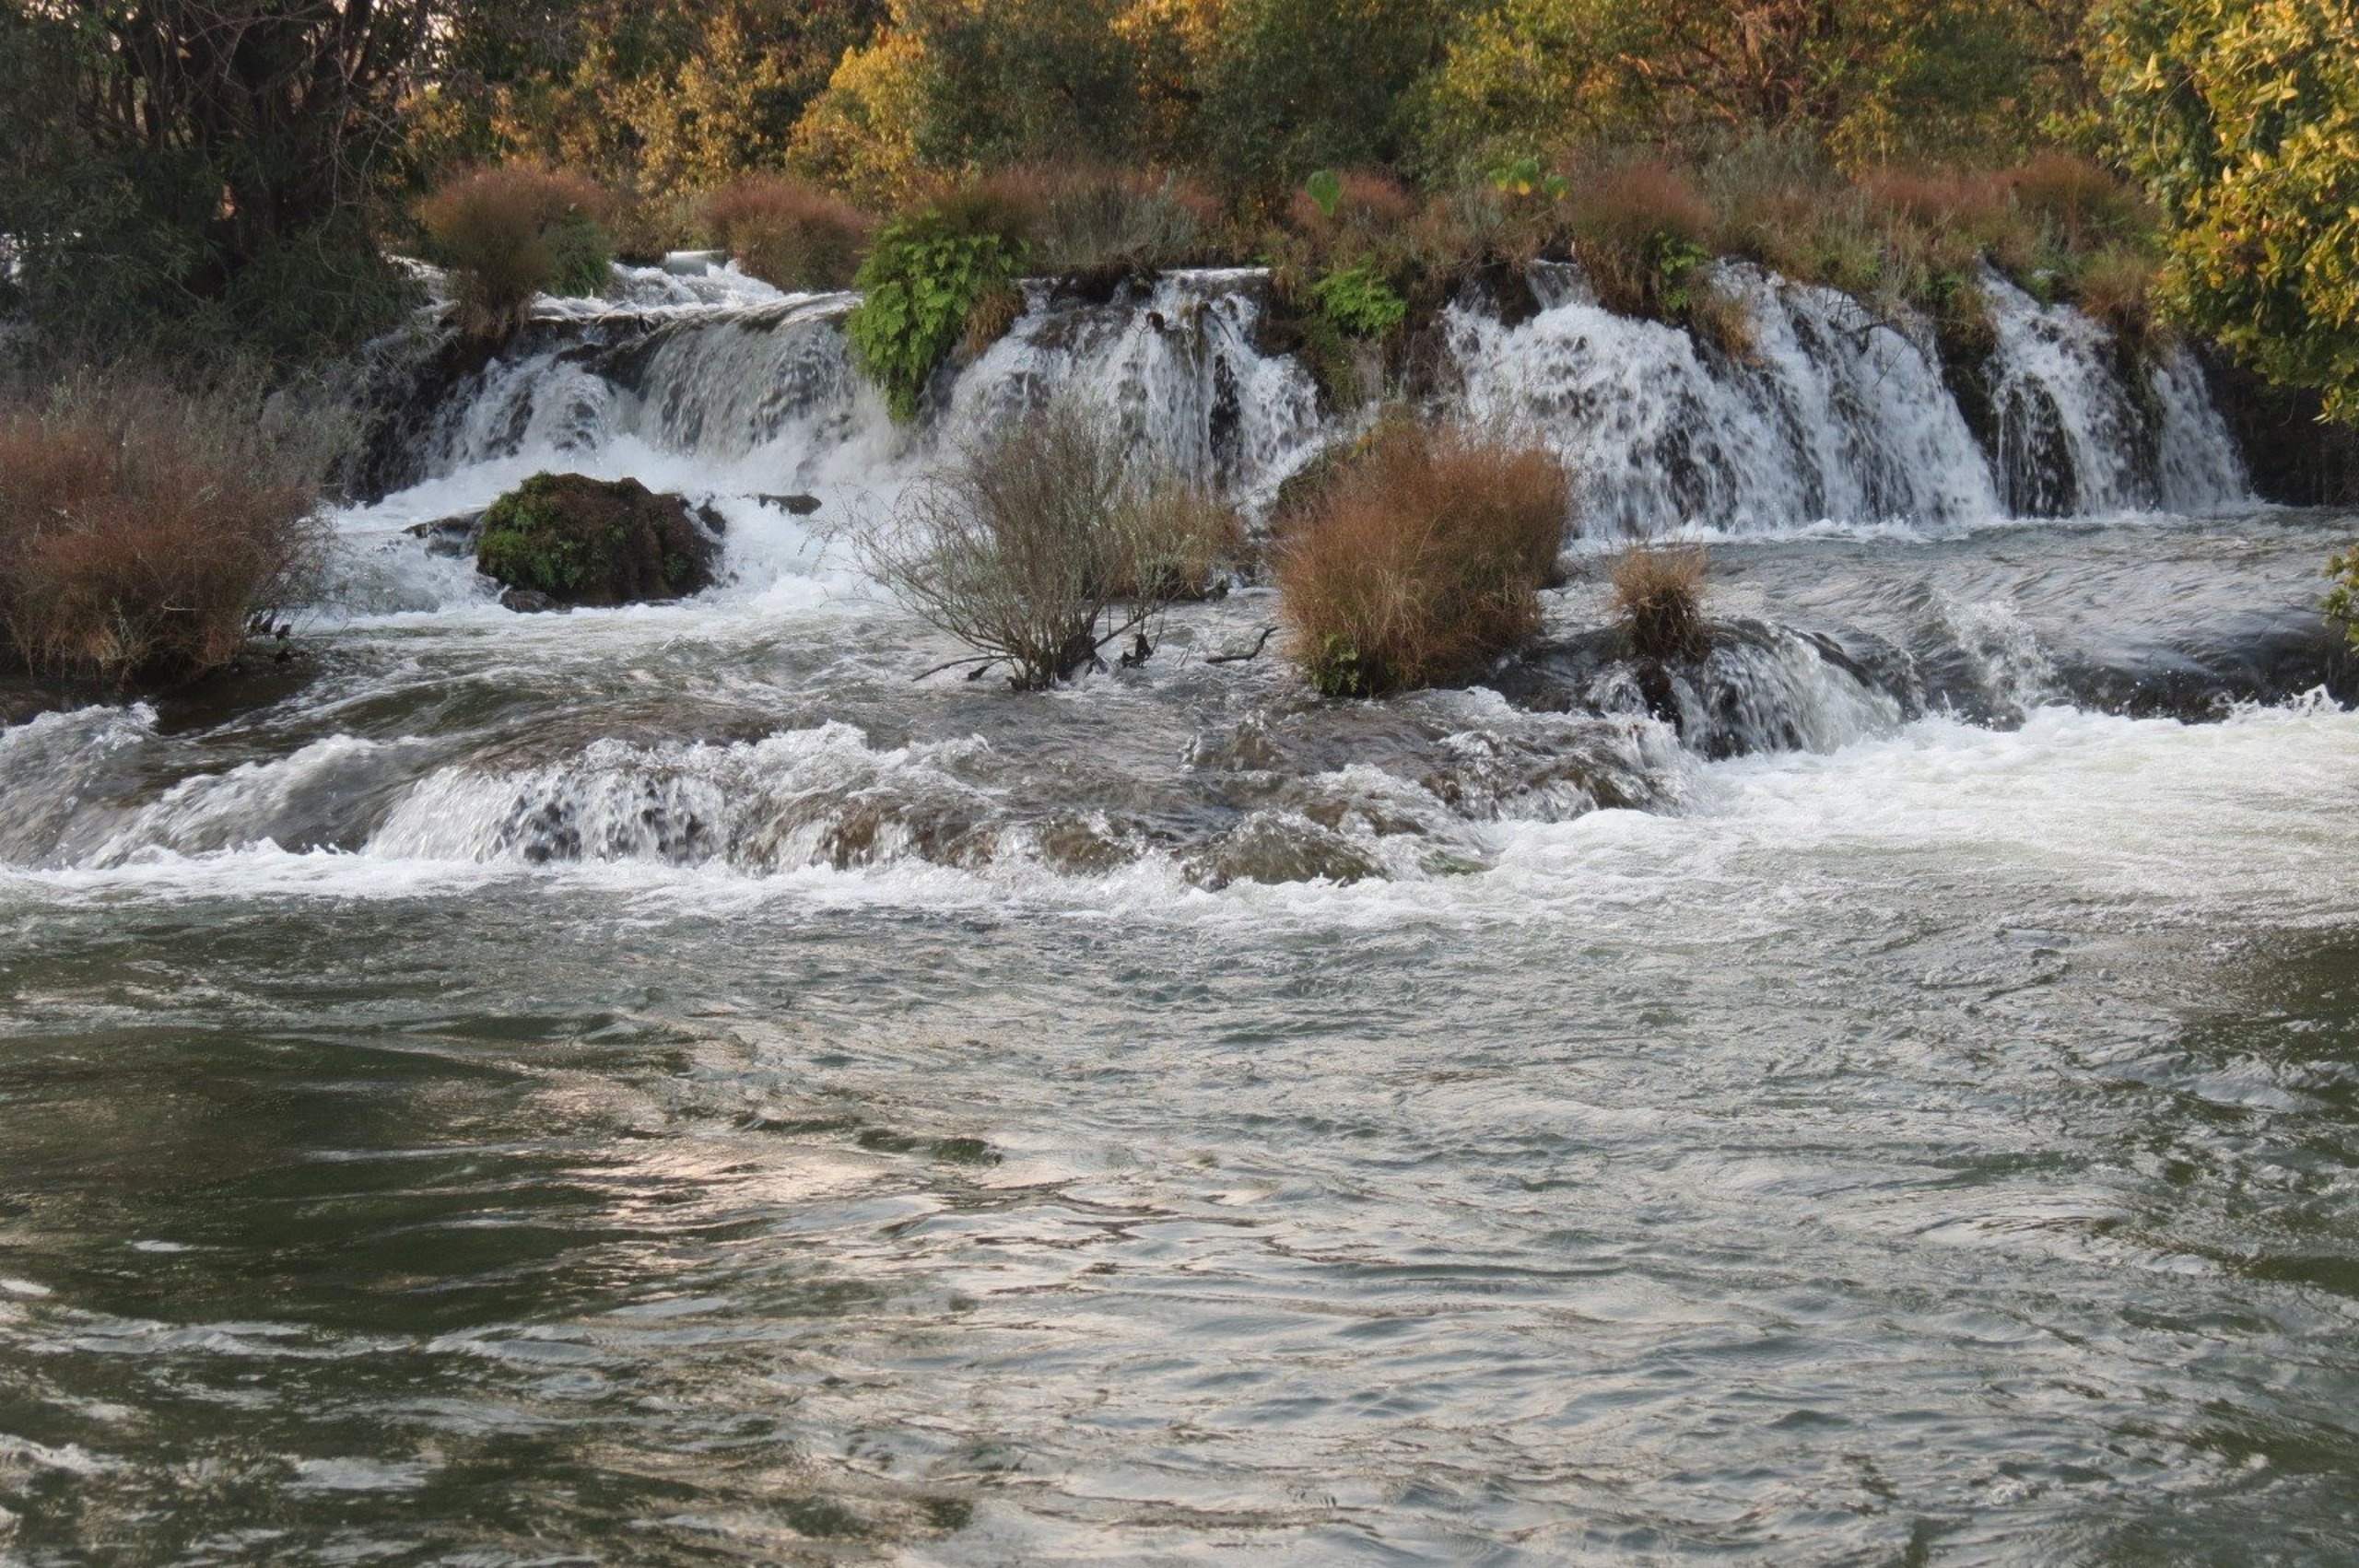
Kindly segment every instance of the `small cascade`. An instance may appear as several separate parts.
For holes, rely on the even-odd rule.
[[[766,490],[879,485],[1012,409],[1037,405],[1062,389],[1116,419],[1132,439],[1178,472],[1218,485],[1249,500],[1268,497],[1320,439],[1315,384],[1297,363],[1254,348],[1262,275],[1235,271],[1174,274],[1106,302],[1064,299],[1045,285],[1031,285],[1027,310],[1000,342],[935,390],[934,413],[915,430],[898,428],[852,364],[841,329],[855,295],[758,296],[738,287],[718,303],[681,305],[663,293],[675,277],[642,285],[664,302],[588,312],[580,301],[551,301],[511,354],[490,366],[444,408],[419,449],[421,478],[519,457],[581,463],[629,443]]]
[[[2100,322],[2069,306],[2043,306],[1996,272],[1986,268],[1981,282],[1997,345],[1984,371],[1989,389],[1993,465],[2005,511],[2013,516],[2096,515],[2156,509],[2200,510],[2240,500],[2249,492],[2232,439],[2208,396],[2201,369],[2182,348],[2165,348],[2138,362]]]
[[[1533,320],[1514,327],[1464,308],[1449,313],[1447,333],[1464,377],[1466,409],[1474,418],[1536,430],[1558,447],[1581,478],[1584,518],[1591,533],[1641,538],[1689,524],[1738,532],[1828,520],[1863,523],[1905,520],[1937,526],[1994,514],[1998,506],[1988,471],[1927,347],[1834,290],[1790,285],[1746,264],[1723,264],[1715,281],[1743,303],[1755,341],[1733,356],[1672,325],[1618,316],[1602,309],[1568,267],[1534,268],[1544,308]]]
[[[1195,480],[1219,486],[1249,504],[1263,503],[1322,439],[1317,390],[1308,372],[1291,357],[1265,356],[1253,345],[1265,279],[1259,271],[1232,270],[1167,275],[1147,290],[1101,305],[1061,304],[1045,285],[1030,285],[1029,310],[957,382],[948,419],[953,430],[979,430],[1012,409],[1037,406],[1061,392],[1116,418],[1126,436],[1162,466]]]

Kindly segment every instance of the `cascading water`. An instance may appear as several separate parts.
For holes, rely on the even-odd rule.
[[[1998,481],[2008,513],[2022,516],[2088,515],[2156,509],[2203,510],[2243,500],[2250,493],[2231,438],[2209,399],[2200,366],[2178,345],[2162,346],[2140,363],[2099,322],[2066,306],[2042,306],[2001,275],[1986,267],[1981,281],[1996,346],[1987,365]]]
[[[1702,344],[1680,328],[1618,316],[1598,306],[1567,268],[1534,268],[1544,308],[1533,320],[1511,328],[1480,312],[1458,308],[1448,316],[1451,348],[1464,373],[1466,410],[1473,418],[1538,430],[1565,452],[1580,481],[1584,527],[1607,536],[1649,537],[1692,525],[1738,532],[1831,520],[1860,523],[1904,519],[1932,527],[1990,517],[1999,509],[1987,467],[1925,347],[1836,292],[1785,284],[1749,266],[1723,265],[1717,280],[1739,300],[1753,324],[1754,343],[1742,358]]]
[[[2101,324],[2067,308],[2040,306],[1994,273],[1985,280],[1995,346],[1987,365],[1958,368],[1987,381],[1993,418],[1986,451],[1953,395],[1925,322],[1884,321],[1835,290],[1790,284],[1745,263],[1721,263],[1714,276],[1750,324],[1732,353],[1675,327],[1603,310],[1571,265],[1535,263],[1530,278],[1543,309],[1512,326],[1472,303],[1449,308],[1440,324],[1449,402],[1472,419],[1535,431],[1567,454],[1579,480],[1582,528],[1600,537],[1650,537],[1694,527],[1737,533],[1822,523],[1952,527],[2007,516],[2217,508],[2247,495],[2235,450],[2192,357],[2172,346],[2124,357]],[[1285,475],[1358,417],[1358,410],[1322,414],[1316,388],[1299,363],[1257,346],[1264,279],[1252,271],[1177,273],[1097,302],[1027,285],[1027,309],[1005,336],[938,390],[934,414],[915,431],[894,427],[850,363],[840,330],[852,296],[782,297],[746,278],[696,284],[653,273],[634,286],[641,302],[551,308],[523,342],[451,399],[415,453],[420,476],[486,465],[503,478],[521,463],[625,466],[651,455],[693,467],[710,489],[881,490],[1007,412],[1062,391],[1106,413],[1160,463],[1264,508]]]

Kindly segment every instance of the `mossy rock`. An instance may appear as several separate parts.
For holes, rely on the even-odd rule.
[[[719,544],[680,497],[651,492],[637,480],[600,481],[578,474],[537,474],[495,502],[484,516],[476,554],[477,569],[511,590],[541,594],[560,605],[605,606],[679,598],[712,585]]]

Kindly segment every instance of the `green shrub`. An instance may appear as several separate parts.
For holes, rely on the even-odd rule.
[[[856,363],[880,386],[895,419],[913,420],[932,374],[967,333],[969,315],[978,303],[1010,286],[1027,252],[1025,242],[999,232],[968,229],[937,207],[894,222],[881,231],[855,279],[863,299],[848,320],[846,331]]]
[[[477,568],[504,586],[542,594],[565,604],[605,605],[682,597],[710,586],[716,546],[697,526],[680,497],[651,492],[638,480],[599,481],[581,475],[542,473],[499,497],[485,514],[477,547]]]
[[[1319,313],[1347,335],[1363,339],[1381,336],[1402,324],[1407,313],[1407,304],[1372,267],[1362,264],[1329,274],[1311,285],[1309,293]]]
[[[2359,647],[2359,545],[2334,556],[2329,561],[2329,575],[2337,579],[2325,603],[2326,613],[2330,619],[2342,626],[2353,647]]]

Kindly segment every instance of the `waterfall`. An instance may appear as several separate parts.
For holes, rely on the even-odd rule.
[[[1561,268],[1537,269],[1546,310],[1512,328],[1479,312],[1453,308],[1447,320],[1452,352],[1464,371],[1466,410],[1477,419],[1536,429],[1566,454],[1582,486],[1585,523],[1594,532],[1642,537],[1687,524],[1740,532],[1814,521],[1948,523],[1994,514],[1999,508],[1989,472],[1926,345],[1832,290],[1790,285],[1744,264],[1719,267],[1715,282],[1743,304],[1755,337],[1742,357],[1703,344],[1679,327],[1611,314]]]
[[[1994,466],[2006,510],[2017,516],[2097,514],[2155,509],[2199,510],[2245,498],[2248,484],[2224,421],[2211,404],[2200,367],[2182,347],[2164,346],[2138,363],[2099,322],[2068,306],[2043,306],[1992,269],[1985,269],[1981,281],[1996,345],[1986,369],[1994,423]]]
[[[420,453],[420,473],[432,475],[527,453],[578,460],[629,441],[735,474],[758,490],[876,485],[982,431],[1009,411],[1039,405],[1061,391],[1115,421],[1135,445],[1172,470],[1261,503],[1324,439],[1314,382],[1297,362],[1255,347],[1264,278],[1251,270],[1176,273],[1103,302],[1063,299],[1047,284],[1027,283],[1027,308],[1005,335],[930,396],[931,415],[914,430],[898,427],[852,365],[841,326],[855,295],[739,297],[696,308],[671,303],[587,315],[569,301],[534,325],[513,353],[487,369],[441,412]]]
[[[1828,523],[1947,529],[1992,518],[2215,509],[2248,494],[2235,448],[2191,355],[2171,345],[2128,353],[2097,321],[2063,306],[2044,306],[1994,273],[1984,278],[1992,347],[1983,365],[1944,367],[1926,321],[1880,316],[1852,298],[1735,262],[1717,264],[1711,284],[1735,302],[1746,326],[1726,347],[1675,326],[1603,310],[1573,265],[1542,263],[1530,272],[1539,311],[1514,323],[1468,299],[1442,313],[1426,399],[1440,411],[1534,434],[1565,454],[1579,477],[1582,527],[1597,537],[1643,537],[1693,528],[1743,533]],[[938,377],[917,426],[897,427],[851,362],[842,329],[853,295],[785,295],[728,271],[704,276],[636,268],[606,301],[547,301],[519,342],[442,401],[410,457],[415,477],[546,466],[658,467],[725,491],[886,489],[1004,415],[1064,392],[1106,415],[1164,467],[1220,486],[1258,513],[1309,455],[1354,427],[1360,410],[1326,410],[1305,367],[1262,345],[1267,276],[1250,268],[1179,272],[1093,300],[1044,282],[1027,284],[1027,309],[1000,342]],[[1953,391],[1964,380],[1988,393],[1971,420]]]

